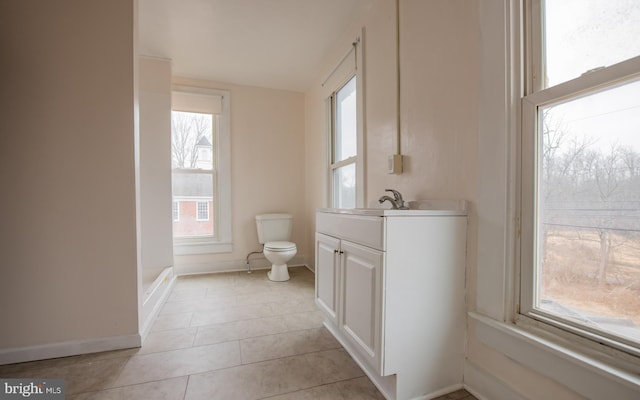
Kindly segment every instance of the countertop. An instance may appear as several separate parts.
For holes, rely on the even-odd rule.
[[[402,210],[386,208],[378,208],[374,207],[368,208],[355,208],[351,209],[333,208],[321,208],[317,209],[318,212],[367,216],[376,216],[380,217],[387,216],[467,216],[467,202],[464,200],[419,200],[408,202],[409,210]]]

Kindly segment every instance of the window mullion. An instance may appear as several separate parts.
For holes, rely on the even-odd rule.
[[[356,162],[357,156],[353,156],[348,158],[331,164],[330,168],[333,170],[344,166],[347,165],[352,164]]]

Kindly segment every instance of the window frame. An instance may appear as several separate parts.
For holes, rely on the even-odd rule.
[[[331,200],[330,205],[335,208],[339,202],[338,195],[336,188],[335,175],[337,170],[353,164],[356,171],[356,207],[358,199],[358,180],[357,176],[358,170],[358,151],[356,151],[356,155],[348,157],[344,159],[336,161],[337,145],[338,147],[337,132],[338,103],[337,101],[338,93],[343,89],[354,79],[356,79],[356,112],[357,114],[358,94],[358,79],[357,74],[354,73],[333,92],[329,98],[331,111],[331,119],[330,124],[331,128],[330,143],[330,160],[329,170],[331,183],[330,186]],[[359,142],[358,138],[357,127],[356,130],[356,140]],[[357,126],[360,125],[360,121],[357,121]]]
[[[321,85],[329,91],[325,93],[325,101],[327,136],[327,167],[326,171],[327,203],[330,207],[335,207],[336,201],[334,174],[336,170],[342,167],[354,164],[356,172],[355,197],[355,208],[361,208],[365,206],[365,153],[364,86],[363,45],[364,31],[352,42],[352,47],[324,81]],[[355,77],[356,81],[356,155],[334,163],[335,145],[336,141],[335,136],[336,98],[337,92]],[[351,58],[351,52],[353,52],[353,66],[349,67],[348,62]]]
[[[605,89],[624,84],[640,77],[640,56],[600,69],[588,72],[581,76],[548,88],[544,88],[543,12],[543,0],[525,0],[525,17],[524,43],[523,94],[520,104],[520,117],[518,189],[518,260],[516,273],[519,284],[515,299],[515,323],[525,327],[538,330],[580,343],[587,348],[608,352],[607,348],[626,353],[636,357],[640,355],[640,345],[619,336],[600,331],[548,313],[534,307],[537,275],[536,259],[537,217],[536,212],[538,160],[539,159],[538,138],[539,108],[562,101],[581,97]]]
[[[210,219],[213,213],[214,222],[214,236],[209,236],[174,238],[174,256],[196,254],[227,253],[233,251],[231,219],[232,212],[231,197],[231,175],[230,171],[231,161],[231,133],[230,114],[231,96],[230,91],[180,85],[173,85],[172,93],[190,94],[201,96],[213,96],[221,98],[221,112],[214,118],[214,122],[218,127],[214,128],[213,147],[213,153],[214,166],[211,172],[213,183],[213,207],[208,206]],[[172,106],[171,111],[202,112],[188,107],[176,108]],[[203,173],[200,169],[195,173]],[[197,202],[196,204],[196,218],[197,216]]]

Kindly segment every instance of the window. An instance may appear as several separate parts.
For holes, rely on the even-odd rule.
[[[178,201],[173,201],[172,204],[172,210],[173,220],[174,222],[178,222],[180,218],[180,202]]]
[[[209,219],[209,202],[205,201],[198,201],[197,204],[197,220],[200,221],[208,221]]]
[[[333,94],[331,98],[332,108],[332,160],[331,167],[332,173],[333,189],[332,203],[335,208],[356,208],[356,169],[357,147],[357,134],[356,79],[355,75],[346,84]]]
[[[521,218],[521,246],[520,318],[531,318],[634,354],[640,354],[640,56],[640,3],[633,0],[533,0],[528,5],[531,30],[527,59],[526,91],[522,101]]]
[[[364,153],[363,126],[363,104],[362,97],[363,78],[361,62],[362,58],[360,38],[356,38],[349,50],[321,85],[327,89],[327,100],[329,136],[328,189],[330,206],[337,208],[349,208],[362,207],[364,203],[364,163],[362,154]]]
[[[172,94],[173,109],[171,114],[172,128],[171,146],[172,168],[172,190],[174,205],[173,218],[174,253],[178,255],[223,252],[231,251],[230,196],[230,180],[229,93],[206,89],[179,87]]]

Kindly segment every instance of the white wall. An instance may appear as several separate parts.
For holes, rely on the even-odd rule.
[[[405,172],[399,175],[387,174],[387,158],[396,152],[398,116],[396,110],[397,91],[395,3],[390,1],[377,1],[365,21],[358,21],[336,46],[335,50],[328,59],[326,68],[329,72],[356,35],[364,26],[365,132],[366,196],[364,204],[375,202],[388,187],[400,190],[406,199],[460,199],[473,200],[475,195],[475,169],[477,134],[477,20],[475,3],[464,1],[412,1],[404,0],[400,2],[401,121],[401,145],[405,160]],[[308,161],[307,180],[308,201],[307,218],[313,225],[315,208],[327,206],[326,185],[326,148],[325,94],[320,87],[322,75],[307,94],[307,111],[306,156]],[[313,248],[313,233],[310,229],[306,238],[309,248]],[[475,231],[475,221],[471,215],[470,230]]]
[[[298,254],[291,264],[304,263],[309,252],[303,239],[306,226],[303,216],[305,192],[304,173],[307,162],[302,151],[304,147],[304,97],[303,93],[205,81],[177,77],[172,81],[176,85],[194,86],[231,91],[231,172],[233,251],[229,253],[175,256],[175,271],[180,273],[243,269],[248,252],[261,250],[257,237],[254,215],[270,212],[291,212],[294,217],[293,241],[297,244]],[[252,267],[260,266],[259,257],[253,256]]]
[[[139,344],[138,323],[135,174],[134,95],[134,0],[118,0],[103,2],[26,0],[1,2],[0,11],[0,69],[2,73],[0,136],[0,253],[1,257],[0,290],[0,363]]]
[[[140,134],[140,175],[141,259],[142,277],[144,285],[151,283],[163,269],[173,265],[171,161],[171,60],[140,56],[140,87],[139,100]]]

